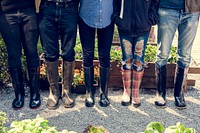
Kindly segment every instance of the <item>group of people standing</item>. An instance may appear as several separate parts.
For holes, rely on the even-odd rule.
[[[39,89],[39,58],[37,48],[37,43],[39,35],[42,44],[45,62],[47,77],[50,85],[49,90],[49,97],[47,101],[47,107],[52,110],[59,108],[59,99],[62,99],[64,107],[69,108],[75,106],[75,100],[71,95],[71,89],[75,65],[75,53],[74,48],[76,43],[77,27],[78,24],[81,42],[83,50],[83,57],[84,79],[86,91],[85,107],[93,107],[95,103],[94,72],[93,60],[94,56],[95,38],[98,37],[98,49],[100,72],[100,97],[99,104],[103,107],[109,106],[108,89],[110,65],[110,51],[112,42],[114,27],[115,23],[118,28],[122,53],[122,77],[124,90],[121,103],[124,107],[133,104],[134,107],[139,107],[141,104],[139,96],[139,90],[144,71],[144,62],[145,50],[151,28],[154,25],[158,24],[158,46],[155,71],[157,88],[157,98],[154,104],[159,107],[166,107],[166,65],[175,32],[178,30],[178,58],[175,76],[174,95],[176,108],[185,108],[186,106],[182,90],[187,74],[188,68],[191,58],[191,51],[197,28],[199,22],[200,10],[200,1],[196,0],[0,0],[0,31],[5,42],[8,54],[8,66],[12,80],[13,87],[15,91],[15,97],[11,106],[15,109],[21,109],[24,105],[24,98],[25,92],[23,84],[23,73],[21,60],[22,48],[26,57],[28,76],[30,91],[30,101],[29,106],[33,109],[38,108],[41,104]],[[62,60],[62,94],[59,89],[58,60],[61,56]]]

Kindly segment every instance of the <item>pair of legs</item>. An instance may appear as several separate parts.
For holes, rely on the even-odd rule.
[[[15,10],[8,12],[5,14],[0,14],[1,21],[0,22],[0,31],[5,42],[8,54],[8,65],[12,80],[12,82],[15,92],[15,98],[13,101],[12,106],[14,109],[18,109],[23,107],[24,103],[24,98],[25,92],[23,83],[23,71],[21,59],[22,53],[22,49],[24,49],[24,53],[26,57],[27,66],[29,83],[30,91],[30,100],[29,107],[31,108],[35,108],[39,107],[41,103],[40,99],[39,88],[39,58],[37,48],[38,34],[37,21],[37,17],[34,8],[27,8],[25,9]]]
[[[127,106],[131,104],[133,101],[133,105],[134,107],[138,107],[142,104],[140,104],[139,94],[139,90],[143,75],[144,71],[144,59],[146,46],[149,34],[147,34],[143,36],[137,37],[133,37],[120,33],[119,34],[120,38],[120,42],[122,50],[122,78],[124,89],[124,90],[121,103],[123,106]]]
[[[100,92],[101,90],[100,99],[100,105],[104,107],[109,105],[110,103],[108,99],[108,88],[110,65],[110,50],[112,42],[113,33],[114,29],[114,24],[112,23],[108,26],[104,28],[100,29],[93,28],[89,26],[80,18],[79,21],[80,38],[81,40],[83,51],[83,62],[85,83],[87,92],[86,96],[85,105],[88,107],[93,107],[95,103],[94,96],[95,92],[95,88],[93,87],[94,79],[94,71],[93,60],[94,56],[95,40],[95,35],[97,31],[98,43],[98,52],[100,64]]]
[[[183,86],[186,80],[188,68],[191,60],[191,52],[197,29],[199,21],[199,13],[186,13],[181,10],[174,10],[170,9],[160,8],[159,11],[158,35],[158,47],[156,59],[156,66],[155,70],[156,70],[157,92],[157,99],[154,104],[160,107],[165,107],[166,103],[166,65],[169,56],[172,43],[176,30],[178,30],[178,48],[177,52],[178,56],[177,65],[175,75],[174,84],[175,82],[174,88],[174,92],[175,104],[177,108],[185,108],[186,106],[185,100],[182,92]]]
[[[58,58],[61,56],[63,61],[62,62],[62,97],[63,103],[66,108],[75,106],[75,100],[71,96],[71,89],[74,72],[75,62],[75,53],[74,49],[76,40],[77,27],[78,19],[78,2],[75,1],[71,2],[64,2],[58,3],[50,1],[46,1],[46,2],[40,4],[39,23],[40,35],[43,48],[44,55],[46,67],[47,76],[50,86],[50,92],[49,97],[47,101],[47,107],[50,109],[55,109],[59,107],[59,102],[60,96],[59,85],[58,62]],[[61,54],[60,53],[59,47],[61,47]],[[61,43],[61,46],[59,44]],[[60,43],[59,42],[60,39]]]

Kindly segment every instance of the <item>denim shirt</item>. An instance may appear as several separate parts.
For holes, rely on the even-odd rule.
[[[113,12],[113,0],[80,0],[80,16],[87,25],[94,28],[104,28],[109,25],[110,25],[111,21],[111,16]]]
[[[159,7],[164,8],[172,9],[179,10],[184,10],[185,8],[185,0],[160,0],[160,4]]]

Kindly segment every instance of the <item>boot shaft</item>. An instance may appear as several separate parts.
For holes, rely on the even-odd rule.
[[[33,93],[39,93],[40,78],[40,68],[38,67],[34,68],[28,68],[29,82],[30,92]]]
[[[71,88],[74,75],[75,62],[74,61],[72,62],[63,61],[62,66],[62,98],[64,107],[69,108],[73,107],[75,104],[75,102],[71,95]]]
[[[186,82],[188,71],[188,67],[186,68],[182,68],[178,66],[176,66],[175,76],[174,81],[174,96],[177,97],[181,96],[181,95],[183,88],[183,87]]]
[[[21,95],[24,96],[25,94],[24,86],[23,81],[23,75],[22,68],[13,68],[15,69],[11,68],[9,69],[12,80],[12,84],[15,91],[15,96]]]
[[[124,89],[127,89],[127,91],[131,89],[132,81],[132,71],[130,70],[122,70],[122,78]]]
[[[52,93],[54,95],[58,97],[60,96],[59,85],[59,81],[58,66],[58,61],[54,61],[56,62],[45,62],[46,70],[47,77],[50,87],[50,94]]]
[[[86,94],[85,105],[87,107],[93,107],[95,103],[95,97],[94,99],[95,95],[94,97],[95,92],[95,88],[93,87],[94,81],[94,66],[90,66],[92,67],[84,67],[84,78],[86,90]]]
[[[144,71],[144,70],[140,72],[138,72],[134,70],[131,72],[133,73],[132,76],[132,98],[133,102],[132,100],[134,107],[138,108],[136,107],[138,107],[142,104],[140,104],[139,91],[140,87]]]
[[[95,93],[94,86],[93,88],[94,80],[94,66],[90,66],[92,67],[84,67],[84,78],[86,89],[89,93],[91,93],[89,92]]]
[[[62,68],[62,89],[66,91],[68,92],[66,93],[70,93],[71,88],[73,80],[74,75],[75,63],[74,61],[72,62],[63,61]]]
[[[156,65],[155,70],[156,81],[157,93],[165,99],[166,95],[166,65],[165,65],[160,68],[159,69]]]
[[[144,70],[140,72],[138,72],[134,70],[132,72],[132,89],[139,89],[140,87],[141,82],[143,77],[144,71]]]
[[[108,68],[100,67],[100,89],[103,94],[107,96],[108,91],[108,87],[110,75],[110,67]]]

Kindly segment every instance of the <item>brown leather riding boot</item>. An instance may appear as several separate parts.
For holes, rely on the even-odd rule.
[[[48,100],[47,101],[47,105],[48,109],[53,110],[57,109],[59,106],[59,100],[60,94],[59,85],[59,81],[58,66],[58,61],[54,61],[56,62],[45,62],[46,68],[47,77],[50,87],[49,91],[50,91]]]
[[[64,107],[69,108],[73,107],[75,105],[75,101],[71,96],[71,89],[74,73],[75,63],[74,61],[72,62],[63,61],[62,76],[62,98]]]

